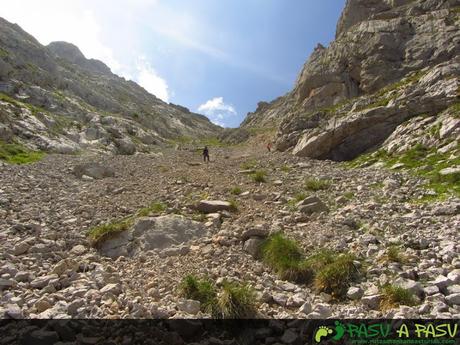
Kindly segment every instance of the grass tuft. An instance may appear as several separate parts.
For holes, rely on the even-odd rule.
[[[155,202],[144,208],[142,208],[137,212],[137,216],[141,217],[145,217],[150,215],[153,214],[157,214],[162,212],[165,211],[167,206],[163,203],[159,202]]]
[[[305,181],[305,187],[307,190],[314,191],[325,190],[329,188],[330,186],[330,182],[326,180],[320,179],[310,178]]]
[[[282,234],[278,233],[271,236],[262,244],[262,256],[263,260],[281,279],[304,283],[309,282],[312,278],[313,273],[308,265],[305,264],[304,257],[302,251],[295,241],[285,238]]]
[[[400,249],[398,246],[394,245],[388,247],[386,251],[385,257],[387,260],[388,261],[392,262],[403,263],[407,261],[406,257],[402,254]]]
[[[114,234],[125,231],[132,225],[132,218],[122,220],[104,224],[91,228],[88,232],[88,237],[90,241],[93,246],[97,246],[102,241],[108,237]]]
[[[224,281],[221,290],[218,294],[212,306],[212,314],[214,318],[223,319],[232,319],[253,318],[257,314],[257,310],[255,304],[256,299],[255,292],[249,285],[233,282]]]
[[[216,291],[216,287],[208,278],[200,279],[193,275],[187,275],[180,284],[179,288],[179,292],[182,297],[189,299],[200,301],[202,311],[209,313],[215,318],[223,319],[252,318],[257,314],[255,304],[256,298],[255,291],[249,285],[235,282],[223,281],[220,291]]]
[[[241,188],[236,186],[230,189],[230,193],[234,195],[240,195],[242,192]]]
[[[209,279],[200,279],[193,275],[187,275],[182,281],[179,288],[180,295],[188,299],[200,301],[202,311],[206,312],[210,312],[215,301],[216,297],[216,292],[214,287],[212,283]]]
[[[401,305],[413,306],[417,303],[413,293],[406,289],[397,286],[391,285],[386,285],[381,288],[381,292],[382,296],[380,303],[380,309],[383,311],[398,307]]]
[[[257,170],[252,174],[251,175],[252,180],[257,183],[263,183],[267,182],[266,175],[267,177],[267,173],[265,171],[261,170]]]
[[[346,292],[351,282],[354,281],[358,274],[358,271],[354,264],[355,257],[350,254],[342,254],[326,265],[319,271],[315,279],[315,286],[318,291],[328,293],[335,297],[342,297]]]

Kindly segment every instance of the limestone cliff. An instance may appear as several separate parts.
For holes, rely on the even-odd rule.
[[[428,124],[452,128],[444,141],[433,143],[440,146],[459,136],[458,104],[459,100],[458,87],[460,72],[460,0],[348,0],[337,26],[336,38],[327,48],[319,44],[302,69],[292,91],[270,103],[264,103],[244,121],[243,127],[261,127],[277,124],[277,146],[279,150],[291,149],[297,155],[323,159],[347,160],[383,143],[400,126],[410,119],[419,116]],[[400,136],[399,141],[403,144],[406,140]]]

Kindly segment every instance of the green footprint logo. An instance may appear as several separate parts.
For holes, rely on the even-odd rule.
[[[333,336],[333,340],[339,340],[343,337],[345,333],[345,329],[344,325],[340,322],[339,321],[335,321],[335,331],[336,333],[334,337]]]
[[[315,336],[314,338],[317,343],[320,343],[321,339],[324,337],[329,335],[333,333],[333,330],[330,328],[326,326],[320,326],[318,330],[316,331]]]

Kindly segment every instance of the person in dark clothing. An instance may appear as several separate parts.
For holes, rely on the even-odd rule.
[[[209,162],[210,160],[209,155],[209,151],[207,146],[205,146],[203,150],[203,158],[206,163],[206,161]]]
[[[267,148],[268,152],[271,152],[272,144],[270,141],[267,145]]]

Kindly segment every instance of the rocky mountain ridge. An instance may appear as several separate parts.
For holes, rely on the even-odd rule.
[[[380,146],[399,146],[392,142],[384,142],[390,137],[397,140],[401,147],[408,148],[417,139],[407,128],[409,119],[420,117],[418,123],[428,124],[427,133],[438,127],[443,127],[444,138],[428,143],[434,147],[439,148],[450,144],[458,138],[460,132],[459,107],[460,0],[438,1],[422,0],[378,1],[348,0],[338,23],[336,38],[327,48],[319,44],[304,66],[291,92],[269,103],[261,102],[255,113],[250,113],[242,125],[243,129],[276,125],[278,129],[276,137],[277,148],[282,151],[290,149],[297,155],[323,159],[348,160],[356,157],[362,153]],[[425,145],[430,141],[426,133],[420,139]],[[391,133],[400,133],[398,137],[391,137]],[[452,145],[457,151],[459,147]]]
[[[65,42],[53,42],[45,47],[18,26],[0,18],[0,106],[1,116],[0,139],[6,142],[14,141],[22,143],[34,149],[60,153],[71,153],[89,149],[131,154],[138,150],[148,151],[151,145],[162,143],[169,139],[184,136],[200,137],[217,135],[221,128],[213,124],[204,116],[192,113],[185,107],[165,103],[132,81],[128,81],[112,73],[108,67],[101,61],[86,58],[76,46]]]

